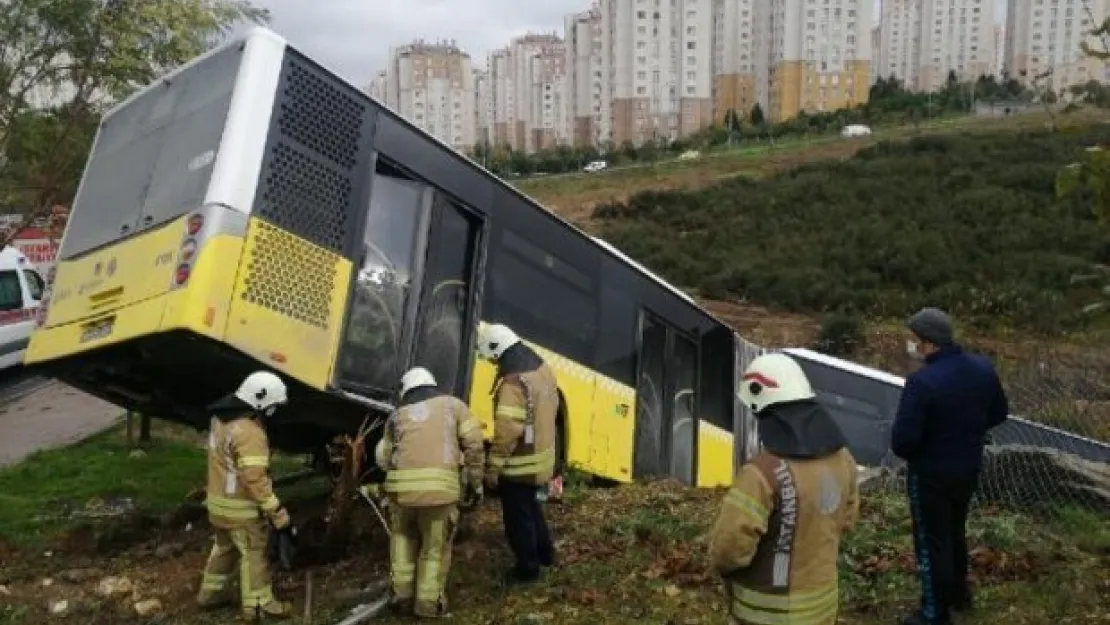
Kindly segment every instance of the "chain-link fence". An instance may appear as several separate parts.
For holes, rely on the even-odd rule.
[[[1010,420],[989,433],[977,501],[1037,512],[1079,507],[1110,515],[1110,354],[1092,348],[972,341],[965,347],[990,357],[1000,374],[1010,403]],[[842,360],[808,349],[787,349],[805,368],[821,402],[832,412],[849,440],[855,455],[869,476],[867,489],[903,488],[905,466],[889,450],[890,433],[901,392],[902,377],[919,365],[905,355],[905,335],[896,331],[865,336],[855,345],[848,344]],[[785,342],[774,341],[772,333],[765,330],[760,335],[769,349],[824,346],[815,331],[804,337],[805,332],[791,327]],[[741,352],[751,355],[759,349],[752,343],[738,349],[738,366]],[[744,417],[737,429],[750,437],[753,430]]]

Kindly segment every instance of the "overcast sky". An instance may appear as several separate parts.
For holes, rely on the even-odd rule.
[[[433,41],[437,39],[454,39],[460,47],[470,53],[477,65],[484,65],[486,53],[507,44],[511,38],[529,31],[562,31],[564,15],[589,8],[591,0],[255,0],[255,4],[270,9],[274,18],[271,27],[301,50],[360,85],[368,84],[376,71],[385,68],[389,46],[402,45],[418,38]],[[877,21],[879,0],[875,0]],[[996,0],[1001,8],[1006,0]]]

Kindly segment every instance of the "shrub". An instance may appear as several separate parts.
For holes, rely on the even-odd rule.
[[[647,192],[596,210],[602,236],[668,279],[716,296],[745,298],[759,304],[803,312],[850,311],[856,315],[904,317],[925,304],[941,306],[972,323],[1004,321],[1007,326],[1046,334],[1088,323],[1076,311],[1091,294],[1091,285],[1071,283],[1070,277],[1107,256],[1110,245],[1082,196],[1059,201],[1053,185],[1059,168],[1077,159],[1087,145],[1110,141],[1110,127],[1094,126],[1073,131],[920,137],[903,143],[883,142],[849,160],[811,164],[762,181],[730,180],[711,188],[692,191]]]

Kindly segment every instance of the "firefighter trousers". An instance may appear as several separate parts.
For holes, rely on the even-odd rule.
[[[390,558],[391,564],[391,581],[393,596],[400,603],[411,603],[413,612],[417,616],[430,617],[441,616],[447,612],[446,585],[451,562],[451,553],[459,516],[457,503],[439,506],[415,507],[392,506]]]
[[[232,578],[238,570],[242,610],[250,616],[274,602],[270,573],[265,551],[268,535],[268,527],[262,519],[245,522],[236,528],[215,528],[215,540],[204,571],[198,602],[202,604],[212,603],[216,598],[227,594]]]
[[[501,500],[503,523],[506,537],[515,559],[514,573],[523,578],[531,578],[538,575],[540,567],[554,565],[555,551],[542,506],[537,497],[540,487],[529,484],[502,480],[498,486],[499,495]]]

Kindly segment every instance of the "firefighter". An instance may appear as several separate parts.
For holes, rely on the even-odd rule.
[[[496,362],[498,369],[493,390],[494,400],[494,434],[484,481],[486,488],[499,490],[506,537],[515,558],[515,566],[508,571],[508,583],[530,583],[539,579],[541,566],[555,566],[555,550],[539,499],[540,491],[554,477],[556,422],[559,399],[556,378],[547,364],[508,327],[500,324],[483,325],[478,333],[478,357]]]
[[[834,625],[838,610],[837,561],[841,536],[858,518],[857,466],[836,423],[816,401],[809,382],[799,365],[787,355],[779,353],[758,356],[742,376],[739,398],[756,415],[763,451],[743,466],[724,500],[710,538],[712,564],[724,578],[733,623],[754,624],[780,622]]]
[[[287,399],[286,386],[277,375],[265,370],[248,375],[236,391],[211,405],[212,418],[208,446],[208,470],[206,504],[210,521],[215,530],[215,542],[206,565],[197,601],[203,609],[233,603],[228,591],[229,582],[238,566],[242,610],[247,620],[259,620],[264,617],[287,618],[292,615],[292,605],[276,600],[273,594],[266,550],[270,529],[291,535],[292,529],[289,515],[274,492],[269,474],[270,448],[262,420],[270,417]]]
[[[413,615],[428,618],[447,616],[446,583],[451,561],[451,550],[459,516],[460,489],[465,504],[473,506],[482,498],[482,477],[484,449],[481,425],[463,401],[437,390],[435,377],[425,368],[415,367],[402,376],[399,406],[387,421],[382,439],[376,449],[376,461],[387,472],[384,489],[387,494],[391,520],[391,542],[390,547],[392,604],[395,609],[407,610],[410,605]],[[465,479],[460,479],[460,466],[464,467]]]

